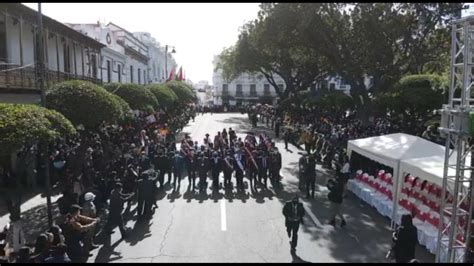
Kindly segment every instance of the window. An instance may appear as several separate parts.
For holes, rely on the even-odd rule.
[[[237,84],[236,87],[236,95],[239,96],[243,96],[242,86],[241,84]]]
[[[133,71],[133,65],[130,65],[130,83],[133,83],[134,82]]]
[[[251,84],[250,87],[250,95],[253,96],[257,96],[256,88],[256,84]]]
[[[92,58],[89,60],[91,60],[92,76],[93,78],[97,79],[97,65],[96,54],[92,54],[90,58]]]
[[[141,84],[141,72],[139,67],[137,70],[138,82],[138,84]]]
[[[107,82],[110,83],[111,81],[111,64],[110,60],[107,60]]]
[[[4,17],[3,15],[0,19],[0,63],[1,61],[6,62],[8,62],[7,53],[7,40],[5,24]]]
[[[270,91],[270,84],[264,84],[264,95],[268,95],[267,96],[271,94]]]
[[[121,76],[122,72],[121,74],[122,69],[121,71],[121,65],[119,64],[117,64],[118,79],[118,82],[121,82]]]
[[[70,73],[70,50],[68,45],[66,44],[68,43],[64,43],[63,45],[63,49],[64,67],[64,72],[69,73]],[[93,76],[96,77],[96,75]],[[95,61],[95,56],[94,59]]]
[[[222,93],[223,95],[227,95],[229,94],[228,85],[229,84],[223,84],[222,87]]]

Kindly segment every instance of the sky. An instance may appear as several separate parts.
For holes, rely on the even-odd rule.
[[[112,22],[131,32],[148,31],[162,45],[174,46],[176,51],[174,55],[178,65],[183,67],[186,78],[196,83],[201,80],[205,80],[212,84],[213,67],[212,62],[214,55],[218,54],[226,47],[233,45],[237,40],[240,27],[246,22],[256,19],[259,8],[259,3],[42,3],[42,13],[62,23],[95,23],[99,21],[105,23]],[[24,3],[23,4],[37,11],[37,3]]]

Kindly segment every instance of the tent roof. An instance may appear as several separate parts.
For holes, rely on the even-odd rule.
[[[366,138],[362,139],[352,140],[348,141],[348,150],[354,151],[366,157],[393,168],[396,168],[401,160],[426,157],[440,154],[444,156],[444,147],[435,143],[429,141],[415,136],[403,133],[396,133],[387,135]]]
[[[418,158],[414,158],[401,161],[400,166],[401,171],[412,174],[414,176],[420,177],[422,180],[426,180],[431,183],[438,184],[436,185],[442,186],[444,169],[444,153],[428,157]],[[454,165],[457,156],[455,155],[450,158],[450,163]],[[455,174],[455,169],[449,168],[448,174],[454,176]],[[469,165],[471,156],[467,156],[466,161],[466,165]],[[469,175],[469,171],[465,171],[465,176],[468,177]],[[466,186],[469,184],[465,183],[464,185]]]

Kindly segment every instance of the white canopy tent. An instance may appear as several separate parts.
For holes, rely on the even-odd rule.
[[[442,146],[421,138],[407,134],[400,133],[386,135],[348,141],[348,151],[349,157],[352,151],[354,151],[363,156],[393,168],[393,177],[395,180],[393,188],[393,202],[392,227],[396,219],[396,215],[398,207],[398,200],[403,181],[404,173],[410,173],[416,175],[424,170],[416,169],[416,162],[409,160],[406,164],[402,164],[402,161],[419,158],[425,159],[435,155],[442,159],[436,162],[441,162],[441,172],[436,174],[437,179],[440,175],[442,180],[437,183],[442,182],[444,159],[444,154],[445,148]],[[428,171],[429,164],[425,163],[425,171]],[[408,166],[403,170],[402,166]],[[424,173],[421,176],[425,178]]]

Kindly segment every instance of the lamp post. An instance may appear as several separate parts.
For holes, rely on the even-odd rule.
[[[165,79],[168,79],[167,61],[168,53],[168,49],[169,45],[165,45]],[[172,46],[172,50],[171,53],[176,53],[175,48],[174,50],[174,46]]]

